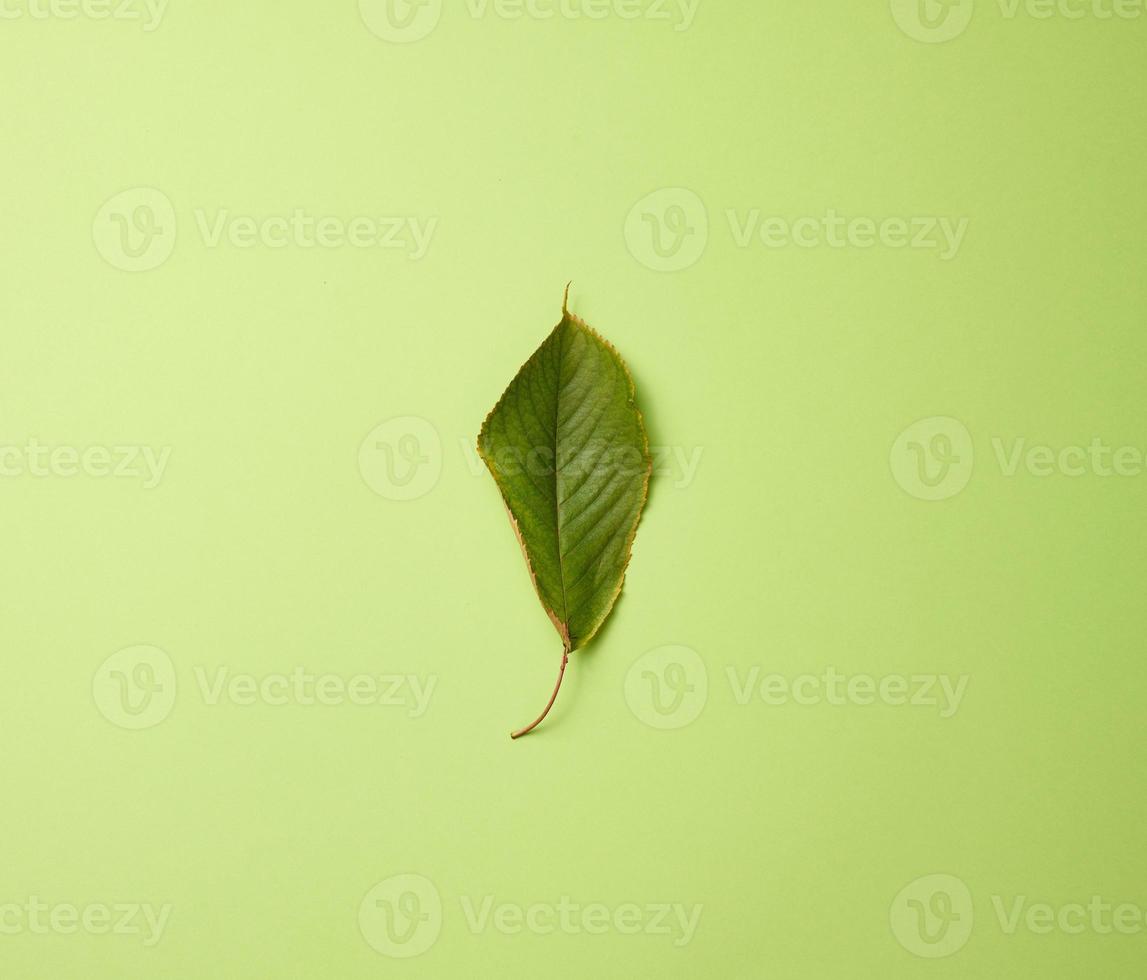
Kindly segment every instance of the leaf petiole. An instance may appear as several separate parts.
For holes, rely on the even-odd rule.
[[[537,719],[526,727],[511,733],[511,739],[516,739],[529,733],[544,720],[554,703],[559,691],[569,657],[570,650],[568,645],[563,648],[562,659],[558,677],[552,694],[547,704]]]

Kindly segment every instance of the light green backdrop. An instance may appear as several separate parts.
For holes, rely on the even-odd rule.
[[[1147,849],[1143,848],[1144,429],[1147,10],[1136,0],[912,3],[589,0],[482,8],[477,0],[311,3],[0,0],[0,438],[4,680],[0,687],[0,974],[7,978],[396,977],[1135,977],[1147,961]],[[606,630],[575,658],[551,720],[518,744],[506,735],[539,711],[557,672],[560,644],[533,593],[494,486],[470,449],[486,411],[555,321],[569,279],[572,308],[616,343],[634,371],[659,465],[624,594]]]

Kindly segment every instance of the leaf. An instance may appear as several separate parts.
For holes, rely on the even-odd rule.
[[[497,483],[541,602],[563,641],[563,654],[557,684],[546,708],[533,724],[513,734],[514,739],[532,730],[545,717],[556,698],[570,653],[588,643],[608,616],[620,592],[639,520],[647,497],[651,460],[643,420],[634,400],[635,388],[626,366],[613,346],[572,313],[564,301],[562,319],[513,379],[483,424],[477,449]]]

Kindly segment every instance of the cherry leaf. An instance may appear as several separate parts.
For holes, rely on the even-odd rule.
[[[557,696],[570,654],[588,643],[606,620],[621,590],[635,534],[647,496],[651,462],[644,422],[636,404],[634,382],[615,348],[563,305],[562,319],[516,375],[486,419],[478,439],[478,451],[497,482],[536,591],[564,646],[557,684],[546,708],[534,723],[512,734],[516,738],[529,732],[543,720]]]

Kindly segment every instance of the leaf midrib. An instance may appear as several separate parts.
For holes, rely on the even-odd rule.
[[[572,645],[569,635],[569,613],[565,579],[564,560],[562,553],[562,523],[561,502],[558,483],[559,479],[558,434],[562,385],[562,362],[564,347],[566,317],[564,314],[562,322],[558,327],[559,333],[557,347],[556,382],[554,404],[553,454],[553,471],[554,475],[553,498],[555,513],[555,546],[562,596],[562,621],[565,631],[564,641],[567,647]]]

